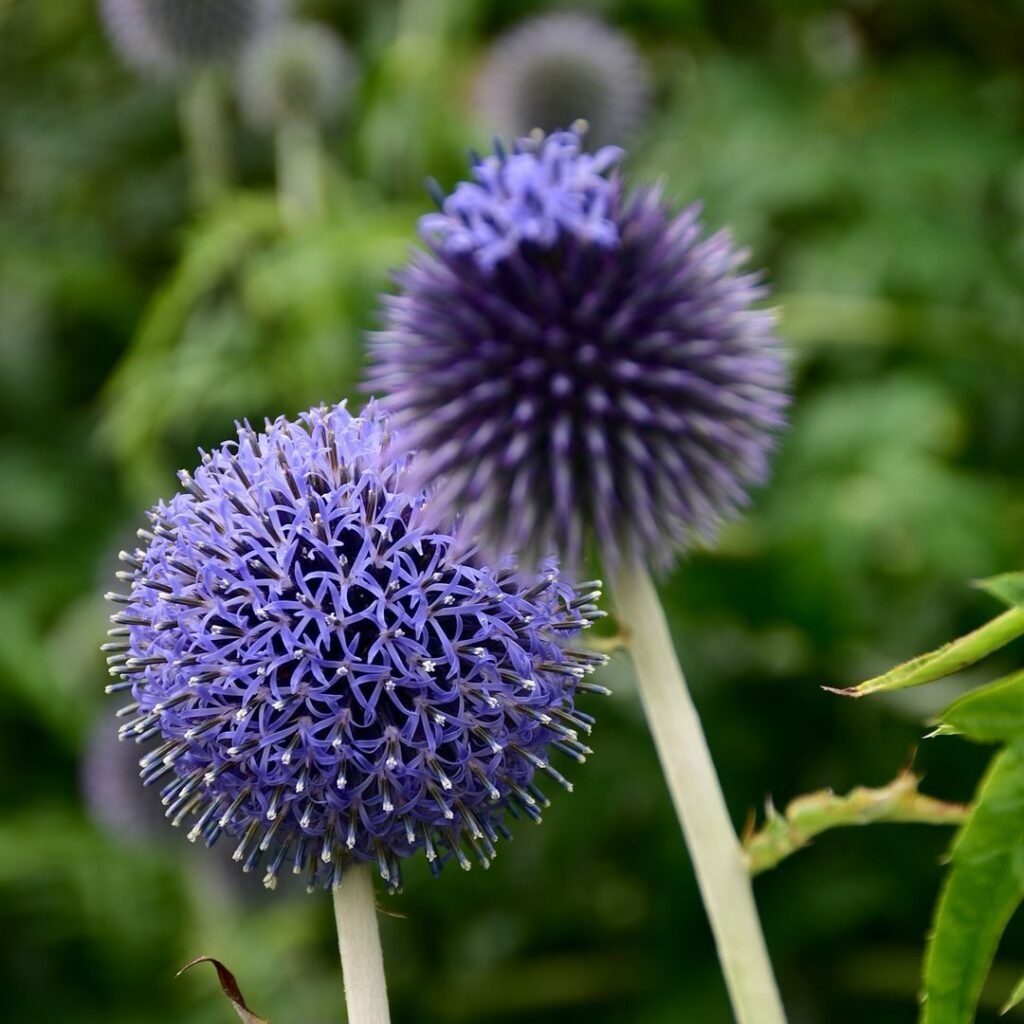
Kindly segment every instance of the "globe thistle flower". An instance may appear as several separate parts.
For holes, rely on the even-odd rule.
[[[489,864],[497,837],[507,835],[505,813],[537,819],[546,800],[533,779],[538,771],[569,787],[549,758],[557,750],[580,762],[589,751],[580,741],[593,719],[573,706],[577,690],[599,689],[583,680],[603,658],[564,643],[597,616],[593,583],[571,587],[549,562],[538,575],[523,576],[509,563],[493,568],[455,549],[451,535],[423,524],[427,494],[404,489],[409,456],[394,457],[386,417],[372,403],[361,418],[341,407],[313,409],[294,422],[279,418],[258,432],[243,424],[234,440],[205,455],[195,474],[180,473],[183,491],[153,509],[139,549],[124,553],[126,593],[108,596],[125,607],[113,616],[108,653],[114,691],[131,690],[121,736],[158,744],[140,759],[144,784],[158,784],[172,824],[190,823],[189,838],[211,845],[225,832],[236,838],[235,858],[249,871],[263,858],[269,888],[286,867],[307,877],[308,886],[338,884],[347,864],[373,861],[392,890],[401,887],[399,860],[422,849],[436,870],[445,859]]]
[[[239,65],[237,78],[240,107],[247,122],[256,129],[270,131],[291,120],[302,119],[326,126],[337,120],[347,107],[352,95],[356,77],[355,61],[342,41],[329,28],[311,23],[287,22],[262,35],[245,53]]]
[[[629,37],[594,16],[579,12],[559,12],[531,18],[502,36],[495,44],[478,78],[476,100],[482,119],[505,137],[517,138],[537,128],[550,132],[585,118],[591,126],[588,141],[594,146],[624,141],[640,127],[649,105],[649,81],[644,61]]]
[[[287,8],[287,0],[100,0],[100,12],[108,36],[126,62],[140,72],[159,75],[174,74],[202,65],[234,60],[248,44],[283,16]]]
[[[612,568],[630,560],[661,567],[744,505],[748,487],[765,479],[776,432],[784,424],[788,379],[774,334],[775,314],[753,307],[767,293],[758,275],[739,271],[747,255],[735,249],[727,232],[705,236],[697,205],[673,214],[656,187],[627,192],[616,169],[623,151],[608,146],[587,154],[578,130],[531,137],[474,163],[472,181],[461,183],[419,227],[428,251],[419,251],[398,277],[401,294],[385,298],[384,329],[371,339],[371,383],[421,456],[415,475],[420,481],[448,476],[437,497],[438,509],[465,508],[467,530],[482,533],[493,547],[531,552],[555,549],[574,561],[592,535]]]

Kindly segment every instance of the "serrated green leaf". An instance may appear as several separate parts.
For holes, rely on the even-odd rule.
[[[1024,608],[1013,607],[976,630],[939,648],[899,665],[885,673],[851,688],[835,691],[845,696],[862,697],[870,694],[907,688],[929,683],[953,674],[978,661],[1024,634]]]
[[[1024,572],[1011,572],[976,581],[975,586],[1001,601],[1011,608],[1024,608]]]
[[[940,716],[941,727],[945,727],[978,742],[1008,742],[1024,736],[1024,669],[966,694],[951,704]]]
[[[979,790],[976,805],[954,844],[950,867],[937,908],[926,959],[921,1024],[970,1024],[974,1020],[979,997],[1005,926],[1024,897],[1024,741],[1018,740],[995,757]]]

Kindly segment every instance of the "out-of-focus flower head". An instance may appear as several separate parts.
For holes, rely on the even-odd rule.
[[[238,88],[241,111],[250,125],[260,130],[271,130],[289,121],[299,119],[326,126],[337,120],[347,109],[356,83],[356,63],[348,49],[335,33],[325,26],[303,22],[286,22],[259,37],[243,56],[238,68]]]
[[[470,534],[483,536],[494,549],[534,553],[555,549],[574,562],[592,535],[611,566],[628,559],[661,566],[746,504],[748,487],[763,480],[788,401],[788,376],[775,335],[775,315],[756,304],[767,294],[759,275],[740,271],[746,257],[723,231],[706,237],[695,205],[675,214],[656,187],[627,192],[615,169],[623,152],[609,146],[587,154],[577,130],[530,137],[474,163],[471,181],[461,183],[419,227],[426,246],[399,275],[400,294],[385,299],[384,329],[372,338],[370,381],[419,455],[416,480],[443,480],[435,502],[440,515],[458,509]]]
[[[650,86],[644,60],[628,36],[593,16],[579,12],[558,12],[529,19],[497,40],[477,80],[477,104],[482,120],[504,137],[515,138],[533,130],[554,131],[583,118],[590,124],[589,142],[596,146],[625,141],[641,126],[649,105]]]
[[[269,421],[261,433],[241,425],[236,439],[205,455],[194,475],[181,472],[182,492],[153,509],[139,549],[124,553],[126,593],[108,595],[124,607],[114,617],[107,652],[115,690],[131,690],[122,737],[155,744],[141,760],[144,784],[158,785],[171,822],[190,824],[189,838],[212,845],[225,831],[236,838],[235,858],[249,871],[262,860],[270,888],[284,869],[305,875],[309,887],[338,883],[347,863],[373,860],[392,889],[400,886],[399,860],[421,849],[436,869],[447,858],[488,865],[508,813],[537,819],[546,800],[533,779],[541,772],[568,786],[549,758],[557,750],[578,761],[590,751],[579,741],[593,720],[573,706],[577,690],[596,688],[584,680],[603,656],[566,647],[565,641],[599,616],[593,584],[570,586],[550,563],[538,574],[522,575],[509,563],[493,567],[455,549],[452,537],[422,522],[428,495],[403,488],[409,456],[394,456],[386,419],[372,403],[358,419],[341,407],[313,409],[295,421]]]
[[[171,76],[208,64],[234,61],[251,42],[287,14],[289,0],[99,0],[102,20],[108,36],[126,63],[140,73],[158,76]]]

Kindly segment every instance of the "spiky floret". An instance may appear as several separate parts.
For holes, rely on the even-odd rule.
[[[245,53],[238,67],[238,91],[241,110],[249,124],[258,129],[271,130],[291,120],[300,119],[326,126],[337,120],[349,104],[356,78],[355,61],[340,38],[327,27],[309,22],[287,22],[262,35]]]
[[[572,588],[549,563],[538,576],[522,576],[509,563],[494,569],[469,555],[457,555],[451,536],[422,524],[426,495],[403,488],[408,458],[391,456],[387,421],[372,404],[358,419],[341,407],[313,409],[294,422],[277,419],[259,433],[241,425],[237,439],[206,455],[195,474],[181,473],[184,491],[153,509],[139,549],[124,553],[126,593],[107,595],[125,607],[114,616],[108,651],[114,689],[133,694],[122,736],[157,745],[140,760],[145,784],[158,784],[172,823],[190,822],[190,838],[213,844],[225,831],[237,837],[236,859],[249,871],[263,858],[269,887],[284,867],[306,875],[309,885],[338,883],[346,862],[373,860],[392,889],[400,886],[399,859],[422,849],[436,868],[449,855],[468,868],[471,856],[487,866],[499,835],[506,835],[505,811],[537,819],[545,799],[533,781],[539,771],[568,786],[548,758],[556,749],[579,761],[588,753],[578,734],[590,732],[591,718],[573,707],[577,689],[600,689],[583,681],[602,657],[566,647],[564,641],[599,616],[592,583]]]
[[[107,34],[126,62],[140,72],[162,75],[174,74],[200,65],[233,60],[260,34],[283,17],[288,8],[288,0],[100,0],[100,11]]]
[[[629,37],[598,18],[582,12],[557,12],[528,19],[498,39],[487,59],[477,83],[477,104],[483,122],[506,137],[522,136],[537,128],[551,132],[583,118],[592,126],[587,141],[596,146],[627,140],[641,125],[649,105],[650,84],[643,58]]]
[[[754,305],[767,294],[759,275],[739,272],[747,254],[735,249],[727,232],[705,237],[696,205],[674,215],[655,187],[627,193],[613,168],[621,152],[607,147],[587,155],[576,131],[522,140],[509,155],[500,150],[473,166],[474,182],[461,184],[442,203],[441,212],[421,218],[421,234],[427,245],[398,276],[401,293],[384,299],[384,330],[372,337],[370,382],[420,455],[414,475],[421,481],[447,477],[434,502],[439,511],[460,508],[468,532],[484,536],[492,548],[532,553],[555,548],[571,561],[593,535],[609,565],[631,558],[660,567],[746,504],[748,486],[764,480],[787,402],[788,377],[774,333],[775,315]]]

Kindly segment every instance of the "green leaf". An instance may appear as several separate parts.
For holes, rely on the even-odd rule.
[[[840,690],[826,689],[847,696],[859,698],[870,694],[907,688],[929,683],[953,674],[978,661],[1024,634],[1024,607],[1015,606],[978,629],[933,651],[899,665],[880,676],[868,680],[852,688]],[[1002,596],[1011,592],[1008,588],[1002,591]],[[986,587],[993,581],[985,581]]]
[[[1024,736],[1024,669],[966,694],[955,701],[940,715],[940,721],[947,731],[954,731],[978,742],[1008,742]]]
[[[926,959],[921,1024],[970,1024],[974,1020],[979,997],[1005,926],[1024,897],[1024,740],[1019,740],[996,755],[982,784],[973,810],[953,847],[950,869],[939,901]]]
[[[976,581],[975,586],[996,598],[1012,608],[1024,608],[1024,572],[1011,572]]]

